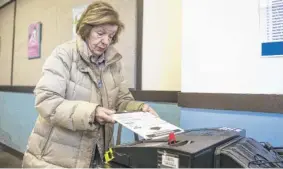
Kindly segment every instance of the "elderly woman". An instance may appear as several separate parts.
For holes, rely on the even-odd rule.
[[[78,23],[76,28],[78,36],[75,41],[70,41],[58,46],[47,59],[43,67],[43,74],[35,89],[35,105],[36,109],[39,113],[38,119],[28,141],[27,149],[24,155],[23,166],[27,168],[48,167],[81,168],[85,168],[92,167],[92,160],[96,164],[103,163],[103,154],[111,145],[113,134],[113,125],[114,121],[110,116],[117,111],[146,111],[157,115],[155,111],[146,104],[135,101],[125,84],[125,80],[122,74],[121,60],[122,56],[115,50],[113,46],[118,40],[118,36],[123,28],[123,24],[119,19],[118,13],[108,4],[104,2],[93,2],[82,15]]]

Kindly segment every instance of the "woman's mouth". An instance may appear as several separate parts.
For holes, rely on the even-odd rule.
[[[104,48],[98,47],[98,51],[104,51],[106,49]]]

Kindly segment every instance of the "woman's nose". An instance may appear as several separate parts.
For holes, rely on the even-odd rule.
[[[108,36],[104,36],[102,40],[103,44],[108,45],[109,45],[110,41],[109,37]]]

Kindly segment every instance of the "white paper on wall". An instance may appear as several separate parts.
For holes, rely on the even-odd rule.
[[[73,27],[73,40],[76,36],[76,27],[77,23],[85,9],[86,9],[88,5],[83,5],[81,6],[80,6],[73,8],[72,13],[73,17],[72,17],[73,19],[73,23],[72,21]]]
[[[283,55],[283,0],[260,0],[260,28],[261,34],[262,56],[274,56],[278,57],[278,56],[282,57]]]

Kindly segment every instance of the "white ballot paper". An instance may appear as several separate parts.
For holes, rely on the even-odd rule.
[[[113,114],[112,116],[116,122],[117,122],[121,124],[125,127],[137,134],[145,139],[157,139],[163,137],[168,137],[169,133],[174,132],[175,134],[183,132],[184,130],[176,126],[165,121],[160,118],[155,116],[150,113],[146,112],[131,112],[127,113],[123,113]]]

